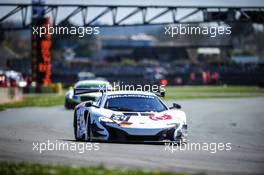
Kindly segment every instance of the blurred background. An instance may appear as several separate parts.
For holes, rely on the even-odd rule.
[[[141,174],[174,174],[161,171],[186,172],[204,174],[263,174],[264,146],[264,117],[264,50],[264,0],[186,0],[113,0],[109,1],[89,0],[0,0],[0,174]],[[187,116],[189,137],[189,143],[232,143],[232,151],[220,151],[215,154],[204,151],[178,151],[174,154],[164,151],[163,145],[147,144],[100,143],[100,151],[92,151],[86,154],[80,154],[72,151],[40,153],[32,151],[32,143],[37,141],[42,142],[48,139],[65,143],[83,143],[74,141],[73,118],[73,107],[83,101],[97,100],[98,96],[75,96],[72,87],[93,87],[100,84],[110,85],[109,83],[128,85],[164,85],[166,90],[164,101],[169,107],[176,102],[180,104]],[[166,33],[165,27],[176,27],[180,25],[192,27],[223,28],[231,28],[231,34],[217,34],[214,38],[207,34],[176,34],[172,37]],[[40,37],[34,33],[33,27],[47,29],[48,26],[73,28],[84,27],[98,28],[99,34],[69,34],[46,34]],[[37,163],[37,165],[21,164],[11,164],[13,160]],[[55,164],[66,165],[75,165],[71,168],[64,166],[54,167]],[[75,166],[96,166],[79,169]],[[50,164],[44,166],[38,163]]]
[[[97,1],[49,1],[40,0],[32,1],[12,1],[1,2],[0,9],[0,53],[1,87],[20,85],[25,93],[33,92],[54,91],[49,89],[67,88],[80,79],[92,79],[100,77],[112,82],[121,82],[125,84],[162,84],[171,86],[188,85],[234,85],[263,86],[264,80],[264,54],[263,50],[264,38],[264,30],[263,26],[264,18],[263,5],[262,1],[243,1],[239,4],[234,1],[210,1],[204,0],[199,2],[169,1],[164,2],[158,1],[136,1],[124,2],[117,0],[107,4]],[[80,38],[78,34],[74,35],[65,34],[48,36],[48,46],[45,53],[41,53],[41,43],[47,36],[37,39],[32,34],[32,27],[45,25],[42,19],[52,26],[62,26],[66,27],[83,26],[99,27],[99,35],[85,35]],[[164,26],[175,24],[183,24],[191,26],[224,27],[231,27],[232,35],[217,35],[213,37],[206,35],[175,35],[173,38],[165,34]],[[38,67],[45,64],[42,71]],[[43,63],[46,55],[48,62]]]

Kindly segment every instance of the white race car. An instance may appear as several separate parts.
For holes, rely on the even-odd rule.
[[[83,93],[80,95],[74,95],[74,91],[72,87],[71,89],[68,90],[65,95],[65,101],[64,105],[66,109],[74,109],[74,107],[82,102],[87,101],[91,101],[96,102],[101,95],[102,95],[100,92],[96,91],[92,93]],[[85,88],[89,89],[94,88],[101,87],[105,88],[106,87],[110,89],[112,88],[111,84],[108,81],[104,80],[100,80],[97,79],[93,80],[82,80],[75,83],[74,88]]]
[[[74,123],[73,121],[75,139],[79,141],[109,141],[126,142],[131,141],[142,142],[165,141],[186,142],[187,130],[186,116],[184,112],[180,110],[181,106],[175,103],[174,103],[172,107],[168,108],[157,95],[151,92],[133,91],[108,91],[110,92],[105,92],[95,104],[90,101],[84,102],[75,107],[74,116]],[[81,94],[89,91],[82,90]],[[74,93],[78,94],[77,88]]]

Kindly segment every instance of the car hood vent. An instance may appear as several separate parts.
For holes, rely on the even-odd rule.
[[[149,113],[145,112],[141,113],[133,112],[124,112],[123,114],[127,116],[139,116],[139,114],[142,116],[152,116],[155,114],[153,113]]]
[[[127,116],[133,116],[131,115],[138,116],[138,113],[136,112],[124,112],[123,114]]]
[[[150,116],[154,115],[154,113],[140,113],[141,116]]]

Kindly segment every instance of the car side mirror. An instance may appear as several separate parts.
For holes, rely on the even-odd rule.
[[[165,97],[165,91],[161,91],[163,92],[160,92],[160,96],[163,97]]]
[[[172,109],[181,109],[181,105],[177,104],[178,103],[173,103],[173,106],[169,108]]]
[[[85,107],[93,107],[91,106],[98,108],[100,107],[95,105],[94,105],[93,101],[89,101],[85,102]]]
[[[85,107],[89,107],[93,106],[93,102],[92,101],[88,101],[85,103]]]

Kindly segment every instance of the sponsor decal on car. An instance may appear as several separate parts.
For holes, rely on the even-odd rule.
[[[155,121],[164,120],[171,120],[172,118],[172,116],[165,114],[162,116],[149,116],[150,119]]]
[[[110,117],[112,120],[121,121],[128,121],[130,118],[131,117],[123,114],[114,114]]]
[[[108,99],[117,98],[126,98],[130,97],[143,98],[147,98],[154,99],[155,97],[151,95],[147,95],[137,94],[120,94],[116,95],[110,95],[106,98]]]

